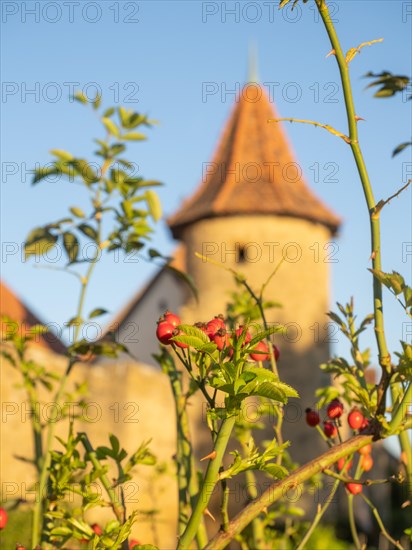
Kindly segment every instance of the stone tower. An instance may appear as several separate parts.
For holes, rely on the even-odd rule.
[[[339,218],[313,194],[305,182],[301,167],[296,161],[280,123],[268,123],[278,116],[260,84],[251,82],[245,85],[237,100],[212,161],[204,165],[202,182],[196,191],[168,221],[174,237],[182,242],[186,251],[186,271],[194,280],[199,290],[199,303],[189,296],[181,310],[182,317],[189,322],[205,320],[216,314],[224,311],[230,293],[235,287],[234,277],[230,272],[196,257],[194,253],[198,252],[210,259],[243,273],[253,289],[258,290],[269,277],[283,256],[284,260],[278,271],[267,286],[265,294],[266,299],[282,303],[282,308],[268,310],[268,321],[284,323],[288,329],[286,335],[273,337],[281,352],[279,370],[281,378],[298,389],[302,399],[287,406],[286,421],[294,431],[300,424],[304,409],[314,403],[314,390],[324,381],[318,366],[329,358],[329,346],[332,336],[328,331],[328,319],[325,314],[330,308],[330,263],[337,261],[337,245],[331,241],[340,224]],[[303,445],[310,434],[305,429],[301,434]]]

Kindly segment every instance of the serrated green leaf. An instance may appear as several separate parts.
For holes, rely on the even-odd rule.
[[[282,466],[272,463],[267,463],[262,469],[268,473],[275,479],[284,479],[288,474],[288,473],[287,469]]]
[[[179,328],[184,334],[189,336],[193,336],[201,340],[205,343],[210,343],[209,337],[202,330],[197,327],[192,325],[182,324],[178,326],[180,327]]]
[[[172,336],[171,341],[185,344],[196,349],[200,348],[205,345],[204,344],[203,340],[194,336],[190,336],[183,334],[178,334],[180,335]]]

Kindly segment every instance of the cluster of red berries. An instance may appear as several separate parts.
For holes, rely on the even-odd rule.
[[[328,419],[324,421],[323,431],[327,438],[335,438],[338,434],[337,421],[340,419],[344,411],[343,403],[338,399],[333,399],[328,405],[326,410]],[[369,420],[363,416],[362,412],[355,406],[349,413],[347,419],[349,427],[353,429],[363,431],[369,426]],[[368,444],[358,451],[361,456],[360,461],[361,467],[363,471],[368,472],[373,466],[373,460],[371,455],[372,445]],[[306,421],[309,426],[314,427],[320,424],[320,416],[318,412],[309,408],[306,411]],[[346,472],[352,467],[352,460],[347,461],[347,458],[340,458],[337,463],[338,472]],[[351,494],[355,495],[362,492],[363,485],[359,483],[346,483],[345,487]]]
[[[218,350],[221,351],[227,349],[231,355],[233,354],[232,341],[232,335],[227,329],[223,315],[220,314],[206,323],[198,322],[194,326],[201,330],[208,336],[209,340],[215,343]],[[179,328],[181,322],[179,317],[167,310],[164,315],[160,317],[157,326],[156,335],[161,344],[168,345],[174,344],[181,348],[185,348],[190,347],[186,344],[181,342],[173,341],[173,337],[183,333]],[[258,342],[250,353],[250,357],[255,361],[265,361],[270,358],[269,347],[263,340]],[[242,336],[244,339],[244,345],[248,344],[251,340],[252,336],[245,326],[241,326],[233,333],[237,340]],[[275,346],[273,346],[275,358],[276,362],[280,355],[279,349]]]
[[[344,409],[342,402],[338,399],[334,399],[328,404],[326,412],[328,419],[324,421],[323,433],[329,438],[333,438],[337,436],[338,432],[336,422],[342,416]],[[365,418],[359,409],[355,407],[349,412],[347,419],[349,426],[354,430],[358,430],[362,431],[367,428],[369,424],[369,420]],[[306,421],[309,426],[314,427],[320,423],[320,416],[318,412],[309,408],[306,411]]]

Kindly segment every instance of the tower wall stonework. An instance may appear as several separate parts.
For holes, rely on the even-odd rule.
[[[322,447],[323,442],[313,444],[313,435],[304,422],[304,409],[315,404],[315,388],[328,383],[329,379],[319,368],[320,364],[327,361],[330,355],[330,344],[338,335],[328,334],[328,318],[325,313],[330,309],[330,262],[338,261],[337,246],[331,239],[330,231],[324,225],[301,219],[283,216],[242,215],[227,217],[219,217],[201,220],[187,227],[181,237],[187,248],[187,271],[193,278],[199,290],[199,302],[190,297],[179,313],[186,322],[206,321],[218,313],[224,313],[232,291],[236,288],[232,273],[204,260],[197,258],[194,253],[198,252],[214,262],[222,263],[222,267],[234,269],[244,275],[252,288],[257,292],[273,272],[283,256],[285,260],[266,288],[264,299],[281,303],[282,307],[267,310],[268,323],[281,323],[288,327],[286,335],[274,335],[273,340],[280,349],[281,355],[278,366],[281,379],[296,388],[300,395],[300,400],[292,399],[285,409],[285,435],[295,442],[291,452],[293,457],[301,463],[314,456]]]

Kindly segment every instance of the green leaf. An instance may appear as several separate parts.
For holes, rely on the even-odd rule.
[[[87,161],[83,159],[74,159],[71,163],[76,171],[82,178],[86,184],[96,183],[99,179],[96,173]]]
[[[204,346],[205,344],[203,340],[202,339],[195,336],[189,336],[184,334],[180,334],[178,335],[173,337],[170,339],[174,342],[179,342],[185,344],[198,350]],[[216,350],[216,345],[215,348]]]
[[[405,282],[403,277],[398,272],[394,271],[390,274],[376,269],[369,269],[370,272],[383,284],[388,288],[391,289],[396,296],[402,293],[405,286]]]
[[[157,222],[161,218],[162,214],[162,210],[160,201],[157,194],[152,190],[147,190],[145,194],[146,201],[151,215],[154,221]]]
[[[112,116],[115,111],[115,108],[113,107],[108,108],[103,114],[103,117],[106,118]]]
[[[148,138],[145,135],[137,132],[128,132],[130,133],[126,133],[121,136],[121,139],[126,140],[136,140],[134,141],[141,140],[145,140]]]
[[[262,469],[271,475],[273,478],[278,479],[284,479],[288,474],[288,473],[287,469],[282,466],[272,463],[270,463],[265,465]]]
[[[108,311],[106,309],[102,308],[95,308],[89,315],[89,319],[97,317],[108,313]]]
[[[82,103],[83,104],[88,104],[89,100],[88,100],[87,96],[80,91],[79,91],[74,94],[73,99]]]
[[[285,333],[285,328],[284,326],[279,324],[280,325],[270,327],[266,330],[260,331],[253,336],[248,345],[251,347],[272,334],[279,333]]]
[[[27,258],[31,256],[42,256],[55,246],[57,241],[58,237],[50,233],[44,228],[37,228],[30,233],[26,242],[24,246],[25,250],[25,257]]]
[[[60,159],[64,161],[69,161],[73,159],[73,155],[70,153],[63,150],[55,149],[53,149],[49,152]]]
[[[37,335],[41,335],[49,332],[49,328],[46,326],[40,324],[36,324],[30,328],[30,333],[32,336]]]
[[[32,184],[35,184],[42,180],[50,175],[56,175],[60,173],[60,171],[54,166],[52,167],[44,167],[38,168],[33,171],[34,175],[32,180]]]
[[[170,271],[175,275],[182,280],[188,285],[192,292],[195,298],[196,302],[198,302],[198,290],[192,278],[189,274],[185,273],[169,264],[165,264],[164,268]]]
[[[87,224],[80,224],[78,228],[84,235],[97,242],[98,238],[98,236],[97,232],[94,228]]]
[[[114,434],[110,434],[109,437],[110,442],[115,455],[117,455],[120,449],[120,444],[118,439]]]
[[[81,208],[77,207],[71,207],[70,210],[71,213],[75,216],[79,218],[85,218],[85,214]]]
[[[63,242],[64,248],[68,256],[70,263],[74,263],[77,259],[79,251],[79,243],[77,237],[73,233],[69,232],[65,232],[63,235]]]
[[[116,137],[120,137],[120,133],[119,130],[117,126],[110,118],[106,117],[102,117],[102,122],[106,128],[108,132]]]
[[[394,157],[406,148],[410,146],[412,146],[412,141],[408,141],[410,142],[406,142],[402,143],[395,148],[392,153],[392,157]]]
[[[209,337],[200,329],[197,327],[192,325],[182,324],[183,325],[179,325],[179,329],[186,335],[191,336],[193,336],[201,340],[205,343],[210,343]]]
[[[95,110],[97,110],[101,104],[101,99],[102,99],[100,95],[98,94],[96,94],[96,96],[93,102],[92,102],[94,111]]]
[[[65,527],[61,526],[63,527],[57,527],[52,529],[50,533],[50,535],[55,536],[71,536],[72,534],[72,529],[68,528],[70,527]]]

